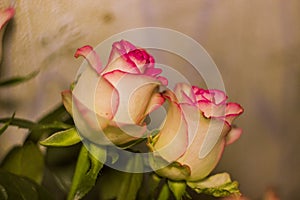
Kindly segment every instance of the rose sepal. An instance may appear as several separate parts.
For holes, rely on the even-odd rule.
[[[238,187],[239,185],[237,181],[232,181],[229,174],[225,172],[221,173],[210,176],[198,181],[189,181],[188,180],[187,185],[196,192],[211,195],[217,197],[224,197],[232,195],[237,196],[241,196],[241,194]]]

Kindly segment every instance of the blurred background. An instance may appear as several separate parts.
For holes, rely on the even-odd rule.
[[[149,26],[155,26],[173,29],[188,35],[201,44],[213,58],[222,75],[230,101],[239,102],[246,111],[235,123],[245,131],[240,140],[227,148],[216,172],[228,171],[234,179],[238,180],[243,194],[251,199],[260,199],[266,190],[273,187],[282,199],[300,199],[299,187],[300,143],[298,120],[300,120],[300,110],[298,104],[300,100],[300,2],[296,0],[254,0],[250,1],[232,0],[223,1],[219,0],[159,1],[160,0],[146,1],[130,0],[126,1],[90,0],[81,1],[77,0],[67,1],[49,0],[22,1],[0,0],[0,10],[12,5],[16,8],[15,18],[8,24],[3,40],[3,58],[0,67],[0,80],[14,76],[25,75],[37,69],[41,70],[38,76],[22,85],[0,89],[0,117],[10,116],[16,110],[16,116],[35,120],[51,110],[61,102],[60,92],[68,87],[73,80],[82,60],[73,57],[77,48],[87,44],[95,46],[110,36],[128,29]],[[13,145],[22,143],[25,136],[24,130],[10,128],[0,138],[0,161]]]

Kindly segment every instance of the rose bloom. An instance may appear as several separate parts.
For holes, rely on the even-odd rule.
[[[2,40],[6,26],[9,20],[13,17],[15,12],[14,8],[8,8],[4,10],[1,10],[0,13],[0,64],[2,60]]]
[[[221,90],[207,90],[181,83],[176,85],[174,92],[170,91],[166,91],[164,95],[169,103],[166,119],[158,135],[149,141],[149,145],[154,154],[154,161],[151,165],[159,175],[175,180],[179,180],[196,181],[205,178],[215,167],[219,161],[226,145],[229,145],[239,138],[242,132],[241,128],[236,128],[232,126],[232,121],[244,111],[239,104],[233,103],[226,103],[227,97]],[[159,159],[155,160],[158,157],[171,164],[166,167],[162,167],[157,164]]]
[[[82,56],[87,60],[90,66],[85,71],[81,73],[72,92],[68,91],[63,92],[63,100],[66,107],[72,114],[77,128],[83,136],[92,141],[99,144],[110,144],[111,142],[117,145],[121,145],[137,139],[143,136],[147,130],[144,120],[149,113],[164,103],[164,99],[159,91],[160,85],[167,85],[167,79],[163,77],[159,76],[162,70],[154,67],[155,62],[153,57],[144,50],[136,47],[127,41],[122,40],[113,44],[107,65],[103,67],[99,57],[93,49],[89,46],[85,46],[77,50],[75,57]],[[71,92],[73,99],[73,110],[70,106]]]

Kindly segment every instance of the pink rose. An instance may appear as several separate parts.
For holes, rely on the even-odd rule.
[[[10,19],[14,16],[15,11],[14,8],[8,8],[5,10],[0,11],[0,62],[1,64],[2,56],[2,40],[4,33],[6,25]]]
[[[121,145],[142,137],[146,130],[146,126],[144,122],[145,117],[152,111],[164,103],[164,99],[159,92],[159,86],[167,84],[167,79],[159,76],[162,70],[154,67],[155,62],[153,57],[144,50],[136,47],[127,41],[122,41],[113,43],[112,50],[107,65],[103,67],[99,58],[95,51],[89,46],[85,46],[77,50],[75,57],[82,56],[87,60],[92,68],[88,69],[81,74],[72,92],[73,100],[73,116],[77,127],[82,134],[88,134],[87,138],[99,144],[108,144],[109,141],[117,145]],[[70,96],[70,92],[63,92],[63,98],[66,106]]]
[[[159,175],[167,177],[173,180],[179,180],[196,181],[205,178],[215,167],[219,161],[223,152],[225,146],[231,144],[239,138],[242,132],[241,128],[236,128],[232,127],[232,123],[235,118],[242,114],[243,110],[239,104],[233,103],[226,103],[227,97],[221,90],[205,90],[192,85],[192,87],[184,83],[176,84],[175,92],[168,91],[163,95],[169,100],[169,106],[166,120],[157,136],[150,142],[149,146],[155,154],[172,164],[165,168],[159,169],[154,165]]]

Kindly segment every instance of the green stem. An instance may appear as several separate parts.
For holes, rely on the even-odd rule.
[[[30,129],[34,129],[36,127],[36,123],[25,119],[17,118],[12,118],[14,119],[8,118],[1,118],[0,121],[0,123],[5,123],[9,121],[10,121],[10,125],[12,126],[16,126],[20,128]]]

